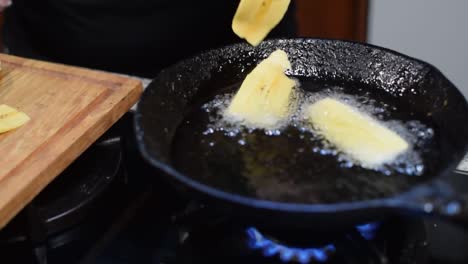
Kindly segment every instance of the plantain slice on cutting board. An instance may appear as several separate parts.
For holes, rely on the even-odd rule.
[[[4,104],[0,104],[0,134],[17,128],[20,127],[26,123],[30,120],[29,116],[24,113]]]
[[[285,71],[291,67],[287,54],[282,50],[275,50],[269,57],[262,61],[247,75],[238,91],[231,102],[226,111],[228,115],[234,118],[257,128],[272,128],[279,124],[282,120],[286,119],[291,109],[291,100],[295,81],[286,76]]]
[[[283,18],[290,4],[290,0],[241,0],[232,22],[232,28],[235,34],[244,39],[253,46],[257,46]]]
[[[409,146],[407,142],[396,133],[383,125],[371,116],[335,99],[325,98],[309,106],[307,110],[307,114],[309,119],[322,136],[332,143],[341,151],[347,154],[360,163],[363,167],[372,168],[382,165],[384,163],[391,162],[400,154],[407,150]]]

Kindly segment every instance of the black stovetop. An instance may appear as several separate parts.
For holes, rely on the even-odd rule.
[[[358,227],[345,234],[325,240],[316,238],[313,233],[303,232],[289,236],[301,241],[315,241],[311,244],[282,241],[256,227],[240,225],[226,215],[222,215],[206,206],[181,195],[159,173],[143,162],[135,148],[130,124],[132,115],[128,113],[94,148],[89,150],[37,198],[0,233],[0,253],[3,263],[29,263],[33,264],[78,263],[116,264],[125,263],[204,263],[218,261],[225,263],[401,263],[468,263],[468,233],[454,226],[434,220],[420,219],[390,219],[384,223],[372,223]],[[454,173],[452,179],[461,191],[468,190],[468,176]],[[53,212],[66,212],[67,203],[81,210],[71,213],[61,222],[52,216]],[[77,172],[94,175],[84,183],[80,182]],[[93,198],[86,206],[78,201],[84,197]],[[39,225],[34,222],[36,218],[44,219],[45,224]],[[115,154],[117,149],[123,150],[119,155]],[[79,164],[87,164],[81,169]],[[70,182],[80,187],[74,188]],[[60,195],[65,189],[66,195]],[[105,152],[112,150],[113,154]]]

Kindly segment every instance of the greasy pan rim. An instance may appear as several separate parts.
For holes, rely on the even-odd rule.
[[[425,193],[433,188],[430,184],[441,178],[441,176],[451,172],[453,167],[462,159],[468,149],[468,145],[465,146],[463,154],[445,167],[439,175],[432,177],[426,181],[416,184],[406,191],[400,193],[389,197],[359,201],[324,204],[316,204],[294,203],[278,202],[267,200],[263,200],[224,191],[196,181],[175,169],[172,165],[159,161],[150,154],[144,142],[142,123],[143,115],[140,103],[139,102],[135,113],[134,126],[136,131],[137,145],[144,159],[152,165],[178,180],[179,182],[213,198],[220,199],[226,202],[233,203],[256,209],[262,209],[292,213],[332,213],[377,208],[407,208],[412,206],[407,203],[409,198],[419,190],[421,193]],[[320,38],[282,38],[263,41],[272,44],[283,41],[290,42],[314,41],[338,43],[347,43],[359,45],[383,51],[421,64],[429,68],[440,72],[438,68],[429,63],[387,48],[371,44],[347,40]],[[169,66],[165,69],[170,69],[182,62],[190,61],[205,54],[219,49],[235,47],[241,45],[248,45],[245,43],[237,43],[205,51]],[[147,88],[140,98],[140,102],[144,101],[147,97],[149,93]],[[464,98],[458,88],[454,91]],[[150,84],[148,88],[152,89]],[[440,74],[445,77],[443,73]]]

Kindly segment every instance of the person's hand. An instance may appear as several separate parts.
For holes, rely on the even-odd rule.
[[[12,0],[0,0],[0,12],[4,11],[5,9],[5,8],[9,7],[12,3]]]

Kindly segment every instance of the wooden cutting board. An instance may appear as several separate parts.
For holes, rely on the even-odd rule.
[[[21,58],[0,54],[2,69],[0,73],[0,104],[6,104],[26,113],[32,119],[21,128],[0,135],[0,228],[4,227],[14,216],[71,163],[137,102],[142,91],[141,81],[112,74]]]

